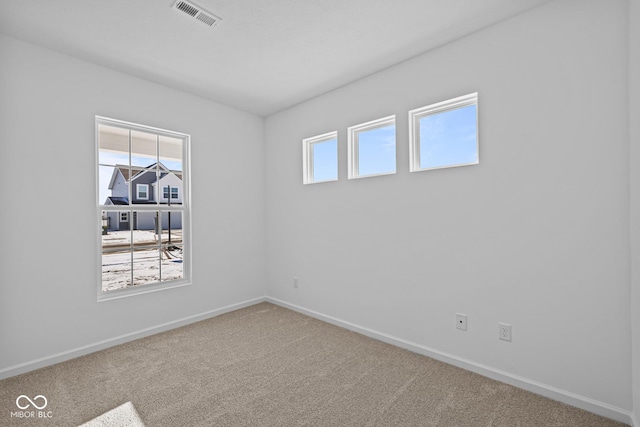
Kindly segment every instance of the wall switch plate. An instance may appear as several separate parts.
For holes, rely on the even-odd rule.
[[[501,340],[508,341],[512,341],[511,325],[510,324],[502,323],[498,323],[499,327],[499,339]]]
[[[299,286],[299,281],[298,277],[294,277],[293,280],[293,286],[294,288],[298,288]]]
[[[464,314],[457,313],[456,316],[456,328],[460,330],[466,331],[467,329],[467,316]]]

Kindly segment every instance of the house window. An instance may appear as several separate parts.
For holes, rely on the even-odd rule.
[[[410,133],[410,170],[413,172],[426,170],[477,164],[479,163],[478,147],[478,128],[477,111],[478,93],[473,93],[464,96],[416,109],[409,112]]]
[[[383,118],[348,128],[348,178],[352,179],[373,176],[392,174],[396,173],[396,148],[395,125],[395,115]]]
[[[338,146],[337,131],[328,133],[303,140],[303,183],[307,184],[332,181],[338,180]]]
[[[147,200],[148,198],[148,184],[136,184],[137,192],[137,199],[143,200]]]
[[[171,194],[171,199],[177,200],[180,197],[178,196],[179,188],[178,187],[174,187],[166,186],[168,187],[163,187],[163,199],[169,199],[169,194]]]
[[[99,243],[98,300],[104,300],[189,284],[191,275],[190,238],[189,163],[189,135],[96,116],[97,174],[97,207],[96,216],[99,222]],[[157,190],[167,187],[164,203],[157,198]],[[166,203],[169,195],[172,203]]]

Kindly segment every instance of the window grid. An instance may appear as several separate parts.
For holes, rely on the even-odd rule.
[[[163,200],[169,199],[169,187],[170,187],[171,193],[171,199],[178,199],[179,197],[179,191],[178,187],[162,186],[163,196]]]
[[[164,204],[157,197],[149,203],[151,188],[155,188],[154,192],[156,196],[159,188],[145,184],[137,184],[135,189],[146,187],[146,197],[144,204],[135,204],[132,195],[134,189],[131,181],[127,189],[129,203],[125,206],[103,204],[98,191],[98,204],[101,232],[104,227],[105,217],[108,225],[110,221],[109,213],[113,213],[117,219],[125,218],[129,223],[128,237],[123,246],[113,249],[106,247],[100,242],[100,266],[103,254],[114,254],[128,252],[130,271],[127,275],[129,285],[120,289],[105,291],[103,287],[104,268],[99,272],[98,289],[98,300],[105,300],[189,284],[191,270],[189,254],[183,251],[190,249],[189,212],[188,198],[184,198],[180,203]],[[100,161],[101,148],[99,138],[99,125],[103,124],[112,127],[127,129],[126,136],[129,142],[128,150],[128,175],[131,180],[144,168],[132,165],[132,130],[142,129],[146,132],[155,133],[155,166],[144,173],[154,173],[157,183],[160,176],[160,168],[161,156],[159,138],[163,135],[181,142],[181,170],[163,169],[163,172],[180,173],[182,189],[186,195],[188,191],[188,151],[189,135],[147,127],[96,116],[96,131],[98,170],[102,167],[116,168],[118,165]],[[136,242],[134,238],[135,221],[146,215],[146,219],[153,218],[156,230],[167,231],[162,223],[165,212],[170,217],[172,212],[180,218],[180,241],[166,242],[161,238],[157,238],[155,242]],[[158,253],[157,280],[140,281],[136,276],[135,261],[143,257],[150,248],[156,248]],[[180,263],[181,273],[179,277],[171,277],[162,271],[168,263],[164,261],[163,253],[178,251],[181,255]],[[171,192],[177,198],[179,188],[175,187]],[[171,219],[167,229],[171,232]],[[98,176],[98,186],[101,178]]]

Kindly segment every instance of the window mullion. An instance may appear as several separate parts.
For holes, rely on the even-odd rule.
[[[129,173],[128,182],[128,199],[129,205],[132,205],[133,195],[132,185],[133,183],[132,179],[133,175],[132,166],[131,167],[132,161],[132,132],[130,128],[128,131],[128,150],[129,160],[128,169]]]
[[[128,131],[128,138],[129,160],[128,168],[129,168],[128,188],[129,198],[129,226],[130,242],[129,246],[130,268],[130,286],[134,286],[134,247],[133,224],[133,186],[132,149],[132,131],[130,128]]]
[[[97,176],[99,228],[102,231],[102,211],[107,219],[108,233],[113,235],[98,238],[100,263],[102,270],[98,275],[98,301],[105,300],[189,284],[191,273],[190,258],[189,183],[188,168],[189,148],[189,135],[168,131],[96,116]],[[175,232],[173,242],[180,241],[175,250],[168,251],[167,258],[163,259],[162,223],[169,221],[171,215],[171,229]],[[162,205],[160,178],[170,187],[167,203],[176,203]],[[160,159],[166,160],[167,173],[160,166]],[[134,179],[135,172],[144,172],[139,176]],[[101,198],[101,191],[105,191],[105,197]]]

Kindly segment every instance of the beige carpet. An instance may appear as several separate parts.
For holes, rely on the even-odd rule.
[[[145,427],[145,426],[131,402],[127,402],[101,415],[86,423],[83,423],[80,427]]]
[[[78,426],[126,402],[132,402],[145,425],[150,426],[459,426],[513,427],[538,426],[614,427],[623,425],[592,414],[368,338],[268,303],[264,303],[15,377],[0,381],[0,425],[33,426]],[[19,395],[47,397],[51,419],[8,419]]]

